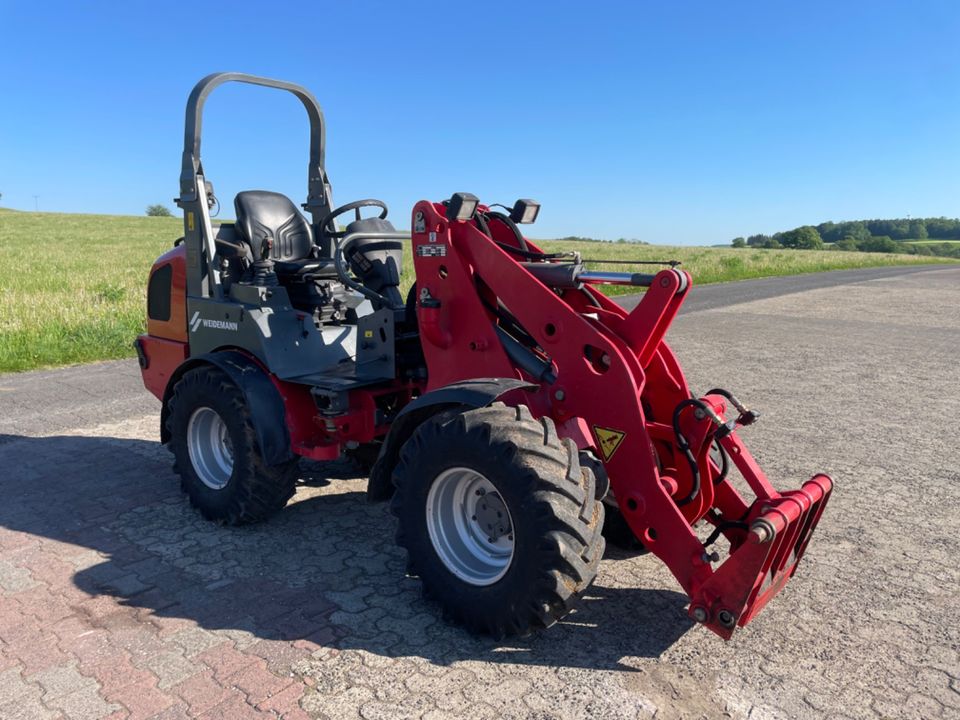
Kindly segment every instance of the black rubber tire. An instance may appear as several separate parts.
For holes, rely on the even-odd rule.
[[[369,475],[379,456],[383,443],[377,440],[376,442],[364,443],[355,448],[344,450],[344,456],[353,462],[365,477]]]
[[[201,367],[187,372],[176,384],[169,400],[167,425],[171,438],[169,446],[175,457],[175,469],[181,477],[181,486],[193,505],[209,520],[228,525],[240,525],[261,521],[284,507],[294,493],[298,474],[298,459],[294,459],[277,465],[267,465],[261,456],[255,431],[242,393],[224,372],[214,367]],[[233,448],[234,461],[232,474],[225,487],[218,490],[206,486],[196,474],[189,455],[186,436],[189,417],[199,407],[208,407],[217,412],[226,424]]]
[[[510,407],[500,403],[454,415],[433,417],[422,424],[405,444],[393,476],[396,491],[390,508],[398,520],[397,543],[408,551],[408,574],[420,577],[424,595],[439,602],[445,617],[476,633],[501,637],[527,634],[533,630],[548,627],[569,613],[579,596],[595,578],[606,545],[602,534],[604,507],[596,498],[593,472],[580,466],[577,447],[571,440],[558,438],[552,420],[533,418],[526,406]],[[442,471],[461,465],[478,471],[495,485],[511,514],[515,538],[514,555],[505,575],[491,585],[475,586],[460,579],[447,568],[434,549],[427,527],[426,500],[432,483]]]
[[[605,517],[602,532],[607,542],[607,551],[615,548],[620,551],[617,555],[622,558],[624,553],[636,555],[646,554],[648,551],[635,536],[626,521],[613,494],[605,467],[591,451],[580,451],[580,462],[582,466],[591,468],[597,480],[597,497],[604,503]]]
[[[633,533],[622,514],[611,492],[604,500],[605,512],[605,520],[602,532],[609,546],[616,548],[622,552],[631,553],[635,555],[643,555],[649,552],[642,543]]]

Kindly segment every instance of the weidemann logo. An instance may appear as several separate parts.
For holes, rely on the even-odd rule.
[[[191,332],[195,332],[200,326],[207,328],[211,328],[232,331],[238,331],[238,323],[233,321],[227,321],[199,318],[199,311],[196,311],[190,321],[191,328]]]

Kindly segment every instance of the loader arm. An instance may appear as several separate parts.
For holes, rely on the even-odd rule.
[[[474,377],[510,377],[537,383],[538,389],[515,392],[535,415],[553,418],[559,433],[602,458],[619,508],[635,536],[667,565],[691,600],[690,616],[724,638],[751,619],[792,575],[831,492],[831,479],[819,474],[796,492],[775,492],[736,434],[737,420],[727,420],[729,399],[718,393],[694,400],[680,367],[664,338],[692,284],[688,273],[671,267],[649,276],[634,274],[624,281],[644,284],[647,289],[637,307],[630,313],[578,278],[611,278],[612,274],[587,274],[567,267],[568,283],[560,272],[521,261],[501,228],[446,218],[444,205],[422,202],[415,207],[413,242],[419,295],[418,314],[431,389]],[[692,526],[706,517],[731,542],[731,554],[719,566]],[[747,501],[735,489],[710,451],[719,443],[757,497]],[[536,253],[537,248],[526,240],[524,253]]]

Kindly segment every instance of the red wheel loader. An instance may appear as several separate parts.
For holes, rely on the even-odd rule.
[[[146,388],[162,401],[161,431],[190,500],[206,518],[229,525],[257,521],[280,509],[294,493],[299,457],[331,461],[346,452],[369,464],[369,499],[392,500],[398,543],[408,551],[409,570],[450,617],[475,631],[502,637],[549,626],[565,615],[596,574],[609,535],[628,539],[665,562],[690,599],[689,616],[724,638],[751,620],[793,575],[831,494],[832,480],[818,474],[794,491],[775,491],[738,435],[759,416],[724,389],[694,394],[664,336],[691,288],[691,276],[670,262],[656,272],[591,271],[577,253],[546,253],[524,236],[519,226],[535,221],[540,205],[527,199],[499,211],[466,192],[442,202],[421,201],[412,209],[409,234],[396,231],[382,201],[363,200],[334,208],[324,163],[325,121],[314,96],[297,85],[236,73],[219,73],[200,80],[188,99],[179,204],[184,216],[184,237],[154,263],[148,282],[147,332],[135,341]],[[305,214],[280,193],[241,191],[235,198],[236,222],[214,225],[209,212],[216,199],[200,158],[202,108],[209,93],[224,82],[250,83],[291,92],[302,102],[310,122],[310,143]],[[643,298],[630,313],[598,290],[608,283],[635,286]],[[411,243],[416,281],[405,298],[400,291],[403,244]],[[734,467],[753,494],[745,498],[730,482]],[[712,547],[722,537],[730,549],[722,560]],[[342,230],[335,221],[353,212]]]

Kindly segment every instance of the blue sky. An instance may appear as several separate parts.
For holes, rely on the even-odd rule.
[[[388,201],[397,226],[408,227],[413,202],[467,190],[492,203],[533,196],[544,204],[532,237],[575,235],[636,238],[659,243],[706,244],[828,220],[960,214],[960,4],[953,2],[656,2],[610,3],[194,2],[0,2],[0,202],[8,207],[40,210],[140,214],[148,203],[169,202],[177,194],[185,99],[195,81],[214,70],[236,70],[296,81],[313,90],[327,117],[327,165],[337,204],[372,196]],[[210,98],[205,118],[204,165],[229,213],[235,191],[252,188],[275,189],[304,200],[307,139],[305,117],[296,100],[256,88],[224,86]]]

